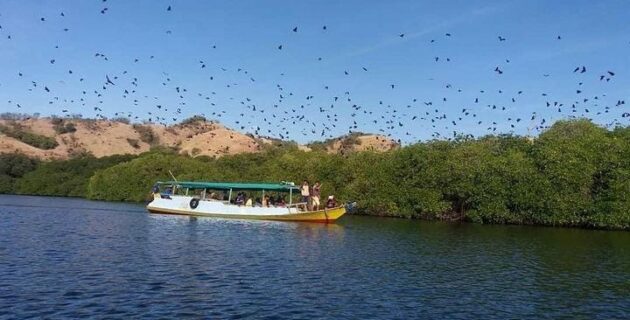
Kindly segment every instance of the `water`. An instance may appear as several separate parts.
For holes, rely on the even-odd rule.
[[[488,319],[527,318],[613,319],[630,318],[630,233],[535,227],[460,225],[391,219],[346,216],[335,225],[228,220],[147,214],[141,205],[98,202],[75,199],[11,196],[0,196],[0,318],[58,318],[63,317],[156,318],[160,317],[227,318],[349,318],[354,319],[465,318]]]

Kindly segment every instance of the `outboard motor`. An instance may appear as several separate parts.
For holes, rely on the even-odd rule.
[[[351,214],[355,211],[357,207],[357,203],[355,202],[349,202],[345,204],[345,206],[346,212]]]

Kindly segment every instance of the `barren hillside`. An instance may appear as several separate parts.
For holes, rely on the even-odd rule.
[[[0,120],[0,153],[9,153],[18,152],[41,159],[64,159],[83,154],[91,154],[97,157],[119,154],[137,154],[148,151],[153,147],[165,147],[174,149],[181,153],[193,156],[209,156],[213,157],[225,155],[260,151],[264,145],[283,142],[275,139],[257,138],[232,130],[216,122],[200,120],[166,127],[154,124],[133,124],[117,121],[105,120],[46,118],[28,118],[19,120]],[[396,143],[386,137],[375,135],[355,135],[327,141],[326,150],[332,153],[341,153],[366,150],[385,151],[397,147]],[[43,147],[32,141],[44,140],[55,146],[47,145]],[[308,146],[298,145],[301,150],[310,150]]]

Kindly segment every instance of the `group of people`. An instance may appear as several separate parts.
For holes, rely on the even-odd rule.
[[[254,207],[286,207],[285,195],[279,194],[275,197],[267,194],[256,198],[250,197],[249,198],[245,192],[238,192],[237,196],[229,201],[232,203],[239,206]],[[311,211],[320,210],[321,204],[321,190],[322,184],[318,181],[311,187],[306,179],[305,179],[300,187],[301,203],[305,205],[303,209]],[[174,191],[172,186],[167,187],[164,193],[160,194],[159,185],[154,185],[152,189],[153,194],[157,194],[164,198],[170,198],[170,194]],[[209,199],[226,201],[230,199],[227,194],[219,194],[212,191],[207,197]],[[337,207],[336,199],[333,195],[329,195],[324,206],[326,208],[333,208]]]
[[[279,194],[276,197],[268,195],[264,195],[263,197],[248,197],[245,192],[239,192],[236,197],[232,200],[234,204],[241,206],[252,207],[285,207],[286,205],[285,197]],[[305,179],[300,187],[301,203],[305,203],[305,209],[310,211],[315,210],[320,210],[321,204],[321,190],[322,184],[318,181],[311,187],[306,179]],[[325,204],[325,208],[335,208],[337,205],[336,200],[333,195],[329,195]]]
[[[234,200],[234,204],[241,206],[252,207],[286,207],[286,202],[283,195],[279,195],[276,197],[265,195],[261,198],[262,197],[253,198],[247,196],[245,192],[239,192]]]
[[[320,202],[321,190],[322,184],[318,181],[311,187],[306,179],[305,179],[300,187],[301,198],[301,202],[306,204],[309,210],[319,210],[320,206]],[[333,195],[330,195],[326,201],[325,208],[333,208],[337,206],[336,201]]]

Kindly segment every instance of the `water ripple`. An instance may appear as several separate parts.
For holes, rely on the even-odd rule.
[[[630,233],[501,226],[458,225],[377,218],[346,217],[337,225],[227,220],[150,215],[137,205],[54,198],[0,196],[0,318],[75,318],[96,316],[106,318],[327,318],[371,319],[444,318],[460,319],[549,318],[630,318]]]

